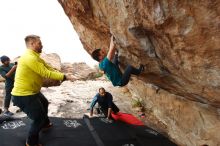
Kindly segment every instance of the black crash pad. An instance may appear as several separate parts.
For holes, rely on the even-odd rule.
[[[105,146],[176,146],[176,144],[175,144],[165,137],[152,129],[145,126],[138,126],[126,124],[119,121],[115,121],[112,123],[106,122],[105,118],[93,118],[95,119],[90,119],[90,122],[93,127],[98,134],[100,138],[103,142]]]
[[[10,116],[0,115],[0,124],[1,124],[6,121],[12,121],[17,119],[19,118],[15,118]]]
[[[40,142],[45,146],[149,146],[176,146],[176,145],[155,131],[147,127],[143,126],[139,126],[129,125],[121,122],[115,121],[113,123],[109,123],[104,120],[106,119],[101,117],[89,119],[89,118],[85,116],[81,119],[70,119],[54,118],[50,118],[51,122],[55,125],[45,133],[40,132]],[[19,120],[9,121],[3,122],[0,126],[0,146],[24,146],[25,140],[27,136],[28,130],[30,126],[30,120],[26,118],[23,118]]]
[[[43,133],[42,131],[40,134],[40,141],[43,145],[44,146],[73,146],[71,145],[80,146],[96,146],[96,144],[87,127],[87,126],[83,120],[84,119],[70,119],[54,118],[50,118],[51,122],[53,123],[53,127],[47,131]],[[5,122],[0,125],[0,146],[24,146],[31,120],[30,120],[26,118],[22,118],[24,119]]]

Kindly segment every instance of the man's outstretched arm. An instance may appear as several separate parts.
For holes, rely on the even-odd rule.
[[[108,112],[107,119],[110,119],[112,110],[112,108],[108,108]]]
[[[111,62],[114,57],[116,49],[115,47],[114,40],[114,36],[112,35],[111,37],[109,49],[107,56],[107,57]]]
[[[97,102],[98,96],[97,98],[98,94],[96,94],[93,99],[90,106],[90,117],[94,116],[93,115],[93,109],[95,105]]]

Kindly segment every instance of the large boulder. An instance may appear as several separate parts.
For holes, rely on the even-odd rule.
[[[0,74],[0,82],[6,81],[5,80]],[[0,60],[0,62],[0,67],[2,64]]]
[[[119,50],[120,56],[120,62],[125,65],[129,63],[137,67],[141,63],[146,65],[145,73],[139,77],[140,81],[136,82],[130,82],[133,95],[143,99],[147,106],[147,110],[160,121],[160,124],[155,124],[156,121],[146,121],[146,124],[153,124],[169,136],[174,141],[180,145],[220,145],[220,139],[216,138],[217,134],[220,129],[219,125],[220,121],[218,113],[220,106],[220,47],[220,19],[219,15],[220,11],[220,4],[219,0],[186,1],[170,0],[141,0],[137,1],[123,0],[115,1],[109,0],[99,1],[85,0],[81,1],[75,0],[59,0],[66,14],[69,18],[78,34],[85,49],[89,54],[96,48],[103,48],[108,50],[111,33],[116,39],[116,45]],[[152,98],[146,98],[148,89],[148,83],[159,89],[163,89],[166,94],[151,94]]]
[[[0,78],[0,82],[4,82],[5,80],[1,75]]]
[[[3,105],[3,102],[5,93],[4,89],[5,91],[5,86],[4,82],[0,82],[0,107],[4,106]]]
[[[78,80],[92,80],[98,78],[100,76],[101,76],[98,72],[98,70],[94,68],[89,67],[86,63],[80,62],[82,63],[72,63],[74,64],[68,63],[63,63],[62,65],[62,69],[61,69],[63,73],[67,74],[69,76],[69,80],[73,81]]]
[[[0,75],[0,107],[4,106],[3,105],[4,93],[4,83],[5,79]],[[1,61],[0,63],[0,67],[2,65]],[[0,110],[1,110],[1,109],[0,108]],[[0,113],[1,113],[1,112],[0,111]]]
[[[58,71],[61,71],[61,60],[59,56],[57,55],[59,54],[54,53],[48,54],[42,53],[41,56],[42,59],[53,68]],[[62,83],[59,81],[51,79],[47,79],[45,78],[43,82],[43,86],[45,87],[54,86],[58,86]]]

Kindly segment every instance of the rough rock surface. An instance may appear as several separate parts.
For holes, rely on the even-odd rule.
[[[128,63],[132,64],[136,66],[140,63],[146,64],[146,72],[140,76],[141,81],[135,83],[131,82],[134,96],[137,95],[154,108],[146,107],[153,116],[157,117],[161,124],[156,127],[162,130],[168,135],[177,143],[181,145],[220,145],[220,140],[216,138],[217,134],[219,138],[220,121],[218,112],[220,107],[220,38],[220,0],[187,1],[169,0],[141,0],[137,1],[125,0],[107,0],[103,1],[99,0],[85,0],[81,1],[75,0],[59,0],[66,14],[69,18],[78,34],[85,49],[90,53],[96,48],[103,48],[108,50],[110,34],[113,34],[116,39],[116,45],[119,49],[120,57],[120,62],[124,65]],[[149,88],[144,84],[150,84],[160,89],[164,89],[166,96],[158,94],[151,96],[157,96],[150,98],[146,98],[140,95],[148,95],[145,91]],[[141,91],[136,92],[140,87],[143,87]],[[155,102],[156,97],[162,98]],[[150,121],[153,124],[157,121]],[[170,119],[169,122],[165,119]]]
[[[5,80],[0,74],[0,82],[3,82]],[[2,65],[1,61],[0,63],[0,67]]]
[[[95,79],[98,74],[98,70],[90,67],[85,63],[72,63],[74,64],[68,63],[62,63],[61,67],[61,71],[69,76],[69,78],[68,79],[72,81],[79,80],[86,80]]]
[[[41,57],[45,62],[58,71],[61,71],[61,60],[58,54],[54,53],[48,54],[43,53],[42,52]],[[46,79],[46,77],[43,82],[43,86],[46,87],[52,86],[56,86],[60,85],[60,81],[50,79]]]
[[[162,89],[155,85],[145,83],[141,80],[133,78],[128,85],[129,90],[133,97],[134,98],[140,98],[144,106],[146,115],[146,119],[145,120],[146,124],[160,132],[163,133],[171,138],[171,140],[176,141],[179,145],[196,146],[202,146],[206,144],[209,146],[216,146],[220,144],[219,138],[220,136],[220,132],[218,132],[220,129],[220,109],[219,111],[215,108],[206,104],[201,103],[189,100],[181,96],[176,95],[170,93],[163,89]]]
[[[55,87],[43,88],[42,91],[47,98],[48,98],[51,103],[49,109],[49,114],[52,116],[70,118],[82,118],[83,114],[90,112],[86,109],[88,109],[93,98],[96,94],[98,91],[99,87],[104,87],[107,91],[112,93],[115,102],[123,112],[128,112],[128,108],[124,108],[128,106],[131,107],[129,102],[124,102],[123,104],[123,99],[131,99],[131,95],[128,93],[130,92],[126,93],[121,92],[118,88],[115,88],[111,87],[111,83],[105,80],[101,80],[93,81],[91,80],[83,81],[78,80],[73,82],[67,81],[63,82],[60,86]]]
[[[5,86],[4,82],[0,82],[0,109],[3,105],[3,100],[5,95],[4,88],[5,90]]]

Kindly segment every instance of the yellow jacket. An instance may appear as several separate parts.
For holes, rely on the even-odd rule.
[[[19,58],[18,65],[16,71],[14,86],[13,90],[12,91],[12,95],[17,96],[22,96],[33,95],[39,93],[42,86],[43,78],[48,78],[58,80],[63,80],[64,76],[64,74],[57,71],[53,69],[53,68],[46,64],[44,60],[40,58],[40,54],[35,52],[32,50],[28,48],[24,55]]]

